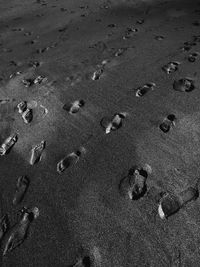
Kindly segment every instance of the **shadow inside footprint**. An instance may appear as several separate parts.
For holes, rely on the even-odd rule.
[[[90,267],[91,265],[91,261],[89,256],[86,256],[84,257],[82,263],[83,261],[83,266],[86,267]]]
[[[79,259],[75,264],[68,266],[71,267],[91,267],[91,260],[89,256],[85,256],[85,257],[82,258],[84,259]]]

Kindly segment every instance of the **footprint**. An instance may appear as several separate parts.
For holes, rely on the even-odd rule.
[[[188,57],[188,61],[193,63],[194,62],[195,62],[198,57],[199,57],[200,53],[198,52],[195,52],[191,53]]]
[[[106,134],[111,133],[109,132],[117,130],[122,127],[122,123],[124,118],[125,118],[127,114],[125,113],[116,113],[112,118],[106,117],[102,118],[102,120],[100,122],[101,127],[103,128]]]
[[[28,108],[28,105],[26,101],[21,101],[23,102],[20,102],[17,106],[19,114],[21,114],[22,118],[26,124],[30,123],[31,122],[33,118],[33,114],[32,109]]]
[[[127,48],[119,48],[114,54],[115,58],[116,57],[123,55],[127,50]]]
[[[178,66],[180,65],[180,62],[174,61],[172,62],[170,62],[163,66],[162,69],[162,70],[168,74],[172,73],[178,70]]]
[[[132,200],[137,200],[144,196],[146,194],[147,190],[147,186],[146,181],[148,176],[148,172],[144,169],[137,169],[134,165],[129,171],[128,175],[121,180],[119,186],[119,192],[124,198]]]
[[[182,78],[178,80],[175,80],[173,84],[173,88],[175,91],[184,92],[190,92],[194,90],[195,88],[194,81],[192,79],[188,78]]]
[[[91,77],[92,80],[99,80],[103,73],[103,68],[99,68],[98,70],[94,71],[94,72]]]
[[[192,41],[188,41],[184,42],[184,46],[180,48],[182,49],[180,50],[184,51],[182,52],[187,51],[191,50],[191,48],[196,45],[196,42],[197,40],[195,36],[193,36],[193,40]]]
[[[27,102],[25,101],[20,102],[17,106],[18,110],[18,111],[21,115],[27,108]]]
[[[171,127],[175,125],[175,122],[176,118],[174,114],[172,114],[168,115],[166,118],[165,117],[163,121],[159,126],[160,130],[161,130],[165,133],[170,132],[168,131],[172,128]]]
[[[0,147],[0,155],[2,156],[8,154],[13,146],[14,146],[18,139],[18,137],[16,133],[10,136],[4,141]]]
[[[176,195],[175,194],[165,193],[163,197],[161,198],[158,209],[158,213],[161,219],[167,218],[178,212],[179,210],[189,202],[196,200],[199,196],[199,191],[197,187],[198,186],[194,187],[189,187],[183,191]]]
[[[37,163],[41,160],[43,151],[45,149],[45,145],[46,145],[45,141],[41,141],[41,142],[32,148],[31,153],[30,164],[33,165]]]
[[[85,101],[81,99],[82,100],[77,100],[69,104],[65,104],[63,107],[63,109],[70,113],[70,114],[74,114],[78,112],[80,109],[84,107],[85,103]]]
[[[179,211],[180,207],[181,209],[180,203],[177,197],[174,195],[166,193],[161,199],[158,208],[158,213],[161,219],[167,218],[172,215]]]
[[[21,176],[17,179],[16,190],[16,191],[14,195],[13,201],[13,205],[16,205],[20,203],[24,197],[29,185],[29,179],[25,176]]]
[[[157,86],[156,85],[155,83],[148,83],[144,85],[143,86],[136,89],[136,97],[141,97],[145,95],[145,94],[151,90],[155,90],[153,89]]]
[[[69,154],[58,162],[57,167],[57,172],[60,174],[64,171],[71,166],[76,164],[79,160],[81,155],[86,152],[85,148],[81,147],[80,149],[75,152],[73,152]]]
[[[3,249],[3,256],[4,256],[9,252],[10,252],[20,245],[24,242],[28,235],[28,230],[33,219],[37,218],[39,213],[37,208],[35,208],[32,210],[27,209],[25,208],[21,216],[21,218],[19,222],[17,223],[10,229],[5,237]]]

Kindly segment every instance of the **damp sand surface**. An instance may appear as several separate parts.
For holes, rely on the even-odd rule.
[[[2,259],[2,266],[71,266],[85,257],[89,257],[92,266],[102,267],[151,266],[200,266],[199,245],[200,240],[199,229],[200,212],[198,199],[165,221],[161,221],[157,213],[158,205],[156,198],[160,191],[179,192],[194,184],[199,176],[200,111],[199,106],[200,86],[199,57],[193,62],[188,62],[188,56],[193,52],[200,52],[200,43],[196,37],[196,45],[191,45],[189,52],[181,50],[185,42],[194,42],[194,36],[199,35],[200,6],[197,0],[190,3],[186,1],[107,1],[21,1],[13,0],[6,3],[0,2],[0,55],[1,59],[0,72],[0,139],[2,143],[10,134],[18,133],[18,140],[9,153],[0,158],[1,175],[0,179],[1,197],[0,205],[1,215],[8,213],[12,225],[18,220],[17,211],[24,206],[38,206],[41,215],[32,224],[26,241]],[[150,164],[152,171],[147,180],[147,195],[136,201],[128,201],[120,196],[118,186],[121,180],[132,166]],[[19,207],[13,207],[12,200],[15,192],[16,178],[26,174],[30,181],[29,187]],[[100,124],[103,117],[111,118],[118,113],[126,114],[120,128],[107,134]],[[81,150],[80,160],[59,175],[56,170],[57,163],[66,155]],[[187,92],[173,90],[173,82],[183,78],[192,79],[196,89]],[[18,112],[17,105],[24,100],[34,115],[32,121],[26,125]],[[38,163],[30,166],[31,149],[44,140],[45,148]],[[175,124],[168,133],[160,132],[159,125],[168,114],[174,114],[176,118]],[[70,113],[62,107],[69,104],[82,99],[85,105],[78,107],[78,112]],[[155,83],[154,89],[150,90],[141,97],[136,97],[137,89],[148,83]],[[173,61],[180,63],[177,70],[168,74],[162,71],[162,67]],[[39,76],[46,77],[43,81],[26,87],[22,81],[27,78],[33,80]],[[96,71],[101,75],[95,80],[91,79]]]

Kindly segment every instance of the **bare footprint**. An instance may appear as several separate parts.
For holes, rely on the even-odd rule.
[[[17,180],[16,189],[13,200],[13,205],[16,205],[20,203],[24,197],[29,185],[29,179],[25,176],[20,176]]]
[[[80,149],[75,152],[73,152],[69,154],[58,162],[57,167],[57,172],[60,174],[65,171],[65,170],[73,165],[75,165],[79,160],[82,154],[86,152],[86,149],[83,147],[80,148]]]
[[[162,70],[168,74],[172,73],[178,70],[178,66],[180,65],[180,62],[174,61],[172,62],[170,62],[163,66],[162,69]]]
[[[31,153],[30,164],[33,165],[37,163],[41,160],[43,151],[44,151],[46,143],[44,142],[46,141],[41,141],[40,143],[36,145],[32,148]]]
[[[0,155],[2,156],[8,154],[17,141],[18,139],[18,137],[16,133],[10,136],[4,141],[0,147]]]
[[[126,113],[120,112],[122,113],[118,113],[114,114],[115,115],[110,118],[111,117],[106,117],[102,118],[102,120],[100,122],[101,127],[103,128],[106,134],[108,134],[112,131],[118,130],[118,129],[122,127],[122,124],[123,120],[127,115],[127,113]]]
[[[194,90],[195,88],[194,81],[190,78],[189,78],[185,77],[187,78],[182,78],[178,80],[175,80],[173,84],[173,88],[175,91],[184,92],[190,92]]]
[[[63,108],[65,110],[69,113],[71,114],[75,114],[75,113],[79,112],[79,110],[85,106],[85,101],[81,99],[82,100],[77,100],[71,103],[67,104],[64,105]]]
[[[141,168],[136,168],[134,165],[129,171],[128,175],[121,180],[119,186],[119,191],[120,195],[127,199],[133,200],[137,200],[144,196],[146,194],[147,190],[147,186],[146,181],[149,173],[145,169]]]
[[[175,122],[176,118],[174,114],[169,114],[166,118],[165,117],[163,121],[159,126],[160,130],[164,132],[165,133],[169,132],[173,125],[174,126],[175,126]]]
[[[156,85],[155,83],[149,82],[151,83],[147,83],[140,87],[136,89],[136,97],[141,97],[145,95],[150,91],[155,89]]]
[[[165,193],[165,194],[160,201],[158,209],[158,213],[161,219],[166,219],[176,213],[184,206],[188,203],[195,200],[199,197],[199,191],[197,186],[195,187],[189,187],[183,191],[176,195],[176,194]]]

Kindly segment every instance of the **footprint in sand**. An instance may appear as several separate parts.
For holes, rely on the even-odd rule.
[[[108,134],[112,131],[115,131],[122,127],[122,123],[125,118],[127,115],[127,113],[123,112],[119,113],[114,114],[112,117],[106,117],[102,118],[102,120],[100,122],[101,127],[103,128],[106,134]]]
[[[4,141],[0,147],[0,155],[2,156],[8,154],[17,141],[18,139],[18,137],[16,133],[10,136]]]
[[[151,83],[147,83],[140,87],[134,90],[136,90],[135,96],[136,94],[136,97],[142,97],[148,93],[150,91],[155,89],[156,85],[155,83],[149,82]]]
[[[170,62],[163,66],[162,69],[165,73],[169,74],[174,72],[178,70],[178,66],[180,65],[180,62],[174,61],[172,62]]]
[[[189,202],[194,201],[199,197],[199,190],[197,185],[193,187],[189,187],[178,194],[175,194],[167,193],[161,198],[158,209],[158,213],[161,219],[167,218],[176,213]]]
[[[73,165],[74,165],[79,161],[81,156],[85,153],[86,153],[86,149],[83,147],[80,148],[80,149],[75,152],[73,152],[69,154],[58,162],[57,167],[57,172],[60,174],[65,171],[65,170]]]
[[[36,208],[30,209],[24,208],[23,212],[22,212],[20,220],[14,225],[13,225],[5,235],[5,238],[3,244],[3,256],[4,256],[9,252],[10,252],[23,243],[27,237],[28,233],[28,230],[31,224],[31,222],[39,216],[39,212],[38,208],[34,207]]]
[[[127,199],[133,200],[137,200],[141,198],[146,194],[147,190],[147,186],[146,181],[148,176],[151,172],[151,169],[147,168],[138,168],[134,166],[129,171],[128,175],[121,180],[119,186],[119,191],[120,195]]]
[[[70,114],[74,114],[79,112],[81,108],[83,108],[85,105],[85,101],[81,99],[82,100],[77,100],[71,103],[67,104],[64,105],[63,108],[65,110]]]
[[[29,185],[29,183],[30,183],[28,178],[26,177],[28,176],[21,176],[17,179],[16,188],[16,189],[13,200],[13,205],[16,205],[20,203],[24,197]]]
[[[184,92],[190,92],[194,90],[195,88],[194,82],[193,79],[189,78],[185,77],[187,78],[182,78],[178,80],[175,80],[173,84],[173,88],[175,91]]]
[[[168,116],[164,118],[163,122],[159,125],[160,130],[164,132],[165,133],[169,132],[172,126],[175,126],[175,122],[176,118],[174,114],[169,114]]]
[[[42,157],[42,154],[45,148],[46,144],[46,143],[44,140],[42,141],[38,144],[34,146],[31,150],[31,154],[30,161],[29,160],[30,165],[34,165],[40,161],[41,161]]]
[[[198,52],[195,52],[191,53],[188,57],[188,61],[192,63],[196,61],[196,60],[200,55],[200,53]]]

